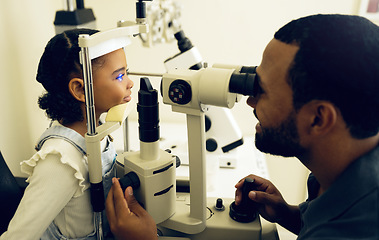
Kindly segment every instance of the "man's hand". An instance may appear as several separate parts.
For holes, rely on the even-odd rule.
[[[298,206],[294,206],[288,205],[277,188],[268,180],[262,178],[255,175],[250,175],[240,180],[235,186],[236,188],[236,194],[235,201],[237,205],[240,204],[242,197],[242,189],[243,183],[245,178],[249,178],[254,179],[255,191],[249,191],[249,198],[255,202],[259,203],[258,211],[261,216],[267,220],[271,222],[276,222],[297,235],[300,230],[300,226],[301,222],[299,209]]]
[[[106,202],[106,212],[110,227],[115,237],[119,240],[151,240],[158,239],[156,225],[152,217],[142,208],[133,195],[133,189],[129,186],[125,191],[125,196],[123,193],[119,182],[115,177],[113,180],[113,185],[108,195]]]

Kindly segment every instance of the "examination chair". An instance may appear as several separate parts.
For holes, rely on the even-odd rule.
[[[18,182],[8,167],[0,151],[0,235],[7,230],[8,225],[14,214],[23,195],[24,189]]]

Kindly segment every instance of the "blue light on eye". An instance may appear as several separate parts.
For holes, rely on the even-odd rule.
[[[117,80],[121,82],[122,80],[123,82],[123,77],[125,74],[120,73],[116,78]]]

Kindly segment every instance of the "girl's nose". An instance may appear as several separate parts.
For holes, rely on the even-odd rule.
[[[134,82],[128,77],[127,81],[128,79],[127,83],[128,81],[127,88],[127,89],[131,89],[134,85]]]

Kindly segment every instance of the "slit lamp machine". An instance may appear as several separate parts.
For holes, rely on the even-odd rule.
[[[217,106],[227,108],[232,108],[241,95],[254,95],[256,80],[255,67],[247,67],[220,65],[196,70],[186,69],[173,69],[162,75],[160,94],[163,98],[163,103],[173,106],[171,111],[186,114],[188,139],[189,173],[189,192],[181,193],[176,191],[176,175],[177,157],[159,148],[159,122],[158,91],[152,88],[150,81],[145,76],[141,80],[137,108],[139,119],[139,129],[140,151],[136,152],[125,152],[117,157],[119,162],[124,162],[125,177],[120,180],[124,188],[132,184],[137,199],[153,218],[157,224],[157,228],[161,239],[261,239],[261,225],[253,204],[247,204],[248,200],[247,194],[253,184],[248,181],[243,186],[243,204],[237,206],[233,203],[233,199],[219,199],[207,198],[206,191],[206,174],[205,113],[210,106]],[[130,44],[130,37],[148,32],[148,27],[144,18],[144,2],[140,0],[137,4],[137,22],[119,22],[117,28],[90,35],[79,35],[80,57],[83,69],[85,87],[87,123],[88,127],[86,136],[87,154],[90,180],[91,184],[91,201],[95,215],[98,239],[103,239],[102,228],[102,213],[105,204],[102,175],[100,140],[120,127],[127,114],[126,104],[116,106],[109,110],[104,124],[96,128],[96,125],[91,60],[126,46]]]

